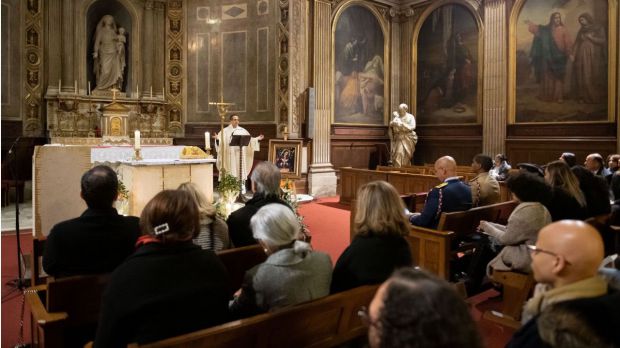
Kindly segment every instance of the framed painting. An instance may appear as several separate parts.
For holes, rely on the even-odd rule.
[[[483,61],[482,40],[480,28],[480,21],[468,4],[438,2],[436,7],[431,6],[423,13],[414,37],[413,46],[413,71],[415,75],[416,86],[413,97],[416,120],[418,124],[474,124],[480,121],[482,75],[479,63]]]
[[[302,140],[269,139],[269,161],[275,164],[278,168],[283,178],[297,178],[301,177],[301,172]]]
[[[333,105],[333,124],[385,125],[389,105],[385,101],[389,85],[388,76],[384,73],[389,71],[389,60],[387,54],[386,30],[379,20],[379,16],[374,9],[358,4],[354,4],[340,9],[337,13],[333,33]]]
[[[617,85],[616,73],[617,51],[617,18],[618,0],[517,0],[510,19],[509,78],[509,117],[511,123],[604,122],[610,122],[614,120],[616,110],[614,101]]]

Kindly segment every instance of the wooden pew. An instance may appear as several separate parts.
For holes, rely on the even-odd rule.
[[[506,224],[507,218],[517,205],[517,201],[509,201],[486,206],[478,207],[466,211],[442,213],[437,228],[433,229],[412,226],[408,238],[411,247],[412,255],[417,265],[430,271],[447,280],[450,278],[449,261],[454,258],[460,242],[465,236],[474,232],[478,227],[480,220],[502,223]]]
[[[330,347],[338,345],[364,335],[368,332],[356,313],[362,308],[369,305],[379,285],[370,285],[357,288],[295,306],[289,307],[281,310],[227,323],[214,327],[144,345],[132,344],[128,347],[159,348],[180,348],[207,347],[211,348],[238,347]]]
[[[217,252],[218,256],[227,269],[229,274],[231,294],[240,289],[246,271],[259,264],[265,261],[267,257],[263,249],[259,244],[225,250]]]
[[[484,319],[502,324],[503,325],[517,329],[521,326],[520,320],[524,304],[533,290],[535,282],[532,274],[527,274],[518,272],[506,271],[494,271],[492,277],[493,281],[503,285],[503,295],[502,308],[501,312],[493,311],[486,311],[483,316]]]
[[[44,249],[45,249],[46,237],[41,236],[39,237],[33,237],[33,243],[32,252],[29,259],[29,264],[31,280],[31,285],[39,285],[45,283],[48,275],[44,271],[42,265],[42,261]]]
[[[59,347],[82,346],[94,337],[100,309],[102,294],[109,280],[109,274],[95,275],[69,277],[60,279],[48,278],[47,284],[31,287],[25,290],[25,300],[31,309],[32,343],[39,347]]]
[[[387,174],[384,172],[380,172],[372,170],[362,169],[348,167],[340,168],[340,185],[341,189],[340,196],[340,203],[345,204],[349,204],[355,199],[358,188],[366,183],[378,180],[387,181]]]

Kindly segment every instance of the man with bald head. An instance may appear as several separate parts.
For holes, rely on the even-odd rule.
[[[548,225],[540,230],[537,241],[535,246],[529,246],[532,259],[531,266],[537,283],[533,298],[528,301],[523,312],[523,320],[525,324],[513,337],[506,347],[532,347],[543,346],[538,332],[537,321],[539,314],[555,303],[585,298],[591,298],[605,295],[608,291],[607,282],[596,274],[604,256],[604,249],[602,240],[597,230],[586,222],[575,220],[562,220]]]
[[[455,160],[449,156],[445,156],[440,158],[436,161],[434,166],[436,176],[442,183],[432,188],[429,192],[422,212],[413,214],[408,218],[413,225],[430,228],[435,228],[442,212],[464,211],[472,207],[472,197],[470,187],[461,181],[456,172],[457,165]]]

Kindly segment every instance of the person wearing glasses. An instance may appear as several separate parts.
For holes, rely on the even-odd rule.
[[[552,305],[566,301],[587,298],[595,298],[608,293],[608,283],[596,273],[604,257],[603,242],[597,230],[586,222],[575,220],[562,220],[551,224],[541,229],[536,244],[526,246],[531,254],[531,267],[537,284],[533,296],[525,305],[522,318],[524,325],[513,337],[506,347],[532,347],[545,346],[539,334],[537,322],[539,315]]]
[[[399,269],[386,281],[379,288],[368,309],[364,308],[357,313],[368,328],[368,339],[370,348],[389,347],[423,347],[427,348],[450,347],[462,347],[475,348],[482,347],[481,339],[466,304],[450,284],[425,271],[410,267]]]

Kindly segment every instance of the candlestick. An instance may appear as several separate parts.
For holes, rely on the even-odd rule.
[[[137,83],[136,88],[136,97],[139,98],[139,86]]]
[[[150,98],[153,98],[153,89],[151,84],[150,89]]]
[[[140,131],[138,130],[136,130],[134,136],[134,148],[137,150],[141,148],[140,135]]]
[[[61,79],[59,79],[58,86],[58,92],[60,95],[61,91]]]
[[[209,132],[205,132],[205,149],[209,149],[211,148],[210,143],[210,134]]]
[[[74,93],[77,94],[78,94],[77,80],[74,80]]]
[[[88,83],[88,95],[91,95],[91,84],[89,80]]]
[[[288,131],[287,125],[286,127],[285,125],[283,132],[283,133],[287,133]]]

